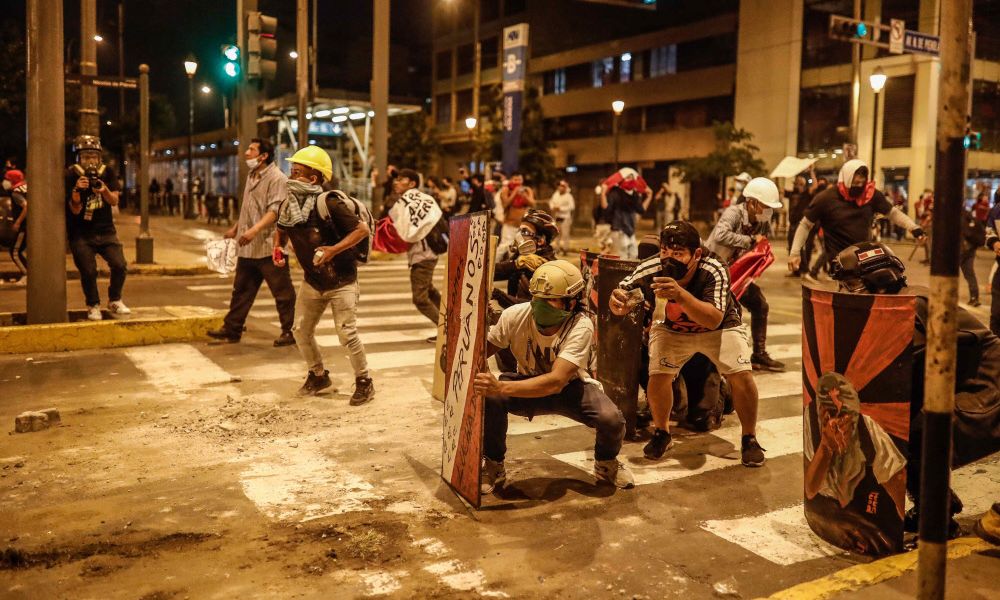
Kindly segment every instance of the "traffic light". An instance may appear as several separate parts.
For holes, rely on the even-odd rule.
[[[873,39],[872,34],[875,28],[871,25],[861,20],[857,20],[837,15],[830,15],[829,34],[831,38],[849,41],[856,41]]]
[[[967,132],[963,139],[963,147],[967,150],[982,150],[982,133],[975,131],[967,131]]]
[[[276,57],[277,51],[277,43],[275,36],[277,29],[277,19],[252,10],[248,15],[248,54],[247,73],[249,78],[254,79],[274,80],[277,67]]]
[[[234,79],[239,77],[241,71],[240,60],[240,51],[239,47],[233,44],[227,44],[222,46],[222,54],[224,59],[223,70],[226,76]]]

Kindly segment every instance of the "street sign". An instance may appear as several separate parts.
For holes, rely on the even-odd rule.
[[[98,87],[102,87],[120,89],[138,89],[138,79],[126,77],[111,77],[96,75],[87,75],[73,74],[65,76],[65,83],[71,85],[92,85]]]
[[[939,49],[940,39],[939,37],[915,31],[907,30],[905,33],[903,42],[904,50],[909,53],[915,53],[935,56],[939,56]]]
[[[889,52],[895,54],[902,54],[904,50],[905,21],[896,19],[890,19],[889,44]]]

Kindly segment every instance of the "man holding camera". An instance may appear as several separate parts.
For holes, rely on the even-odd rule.
[[[114,223],[112,208],[118,205],[119,199],[117,177],[113,170],[104,165],[101,158],[101,144],[98,137],[90,135],[77,136],[74,146],[78,161],[68,169],[66,184],[68,197],[66,211],[67,236],[76,266],[78,270],[88,309],[87,318],[95,321],[103,319],[100,304],[100,295],[97,284],[97,269],[96,256],[100,255],[106,262],[110,270],[110,282],[108,291],[109,303],[107,309],[112,316],[128,315],[132,312],[122,301],[122,291],[126,275],[126,262]]]

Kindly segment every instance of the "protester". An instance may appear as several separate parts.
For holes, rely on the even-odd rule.
[[[516,303],[531,301],[529,283],[536,269],[543,264],[556,258],[552,242],[559,235],[559,230],[552,216],[539,209],[529,209],[524,215],[514,243],[505,249],[494,270],[494,281],[508,281],[507,294],[495,289],[493,296],[504,309]]]
[[[986,247],[995,253],[995,265],[991,272],[991,300],[989,329],[996,335],[1000,336],[1000,198],[998,198],[989,212],[986,225]]]
[[[635,259],[638,254],[638,244],[635,234],[637,217],[647,210],[652,198],[652,191],[641,176],[633,169],[625,167],[621,169],[603,182],[601,198],[602,218],[610,224],[612,252],[622,258]]]
[[[487,192],[484,186],[483,176],[477,172],[469,176],[468,180],[470,187],[468,212],[473,213],[485,210],[493,211],[494,205],[492,194]]]
[[[841,168],[836,186],[831,186],[820,192],[814,197],[797,228],[788,260],[789,269],[795,273],[802,265],[801,251],[812,229],[817,225],[823,228],[823,241],[825,253],[828,257],[834,257],[845,248],[856,243],[869,240],[871,233],[870,227],[876,213],[885,215],[893,224],[904,228],[919,241],[925,237],[922,229],[906,215],[890,204],[883,194],[875,189],[874,182],[869,180],[869,169],[860,159],[853,159],[846,162]]]
[[[174,184],[171,178],[168,177],[165,182],[164,187],[165,198],[167,205],[168,214],[172,216],[175,212],[175,211],[179,213],[179,199],[174,194]]]
[[[455,213],[457,207],[458,193],[450,177],[445,176],[440,178],[439,187],[439,191],[437,199],[446,219]]]
[[[514,172],[505,186],[500,189],[500,203],[504,212],[499,243],[499,247],[505,247],[512,242],[517,233],[520,222],[527,209],[535,206],[536,202],[533,189],[524,184],[524,179],[522,173]]]
[[[308,146],[296,152],[288,161],[292,163],[290,176],[286,182],[286,197],[280,207],[274,240],[273,253],[275,264],[280,267],[284,259],[281,253],[286,241],[290,241],[298,261],[305,274],[297,295],[293,332],[296,342],[309,370],[306,380],[299,390],[299,395],[314,395],[332,385],[328,370],[324,369],[322,354],[315,338],[315,330],[326,308],[331,305],[340,345],[348,351],[355,378],[355,389],[350,401],[351,406],[363,405],[373,399],[375,390],[369,372],[364,347],[357,333],[357,308],[360,292],[357,277],[357,246],[371,235],[369,225],[343,202],[340,194],[328,193],[320,197],[323,182],[332,178],[332,163],[328,154],[318,146]],[[325,202],[328,218],[320,217],[318,201]]]
[[[415,307],[436,326],[438,325],[441,296],[439,291],[434,285],[434,274],[438,261],[438,254],[431,248],[426,235],[422,239],[411,241],[407,254],[410,276],[412,300]],[[418,188],[420,175],[412,169],[404,168],[399,171],[394,183],[394,192],[401,201],[420,201],[435,203],[433,198],[419,192]],[[428,341],[436,341],[436,336],[432,336]]]
[[[724,211],[705,244],[705,248],[717,255],[727,266],[770,235],[770,222],[773,210],[782,208],[777,186],[769,179],[760,177],[749,181],[743,190],[744,202],[730,206]],[[769,356],[766,350],[767,324],[769,307],[761,289],[755,282],[751,282],[743,293],[739,302],[750,311],[753,348],[751,363],[753,369],[783,372],[785,365]]]
[[[663,182],[654,197],[655,215],[655,226],[657,231],[661,230],[666,223],[680,219],[681,202],[677,193],[673,192],[669,186],[668,182]]]
[[[234,343],[240,341],[245,323],[262,283],[266,281],[274,299],[282,332],[272,345],[278,347],[292,345],[295,341],[292,331],[296,298],[287,261],[279,267],[273,261],[273,238],[279,209],[287,194],[287,179],[273,162],[274,146],[266,139],[253,138],[247,147],[244,157],[249,169],[238,221],[223,236],[228,239],[236,238],[238,243],[237,262],[229,310],[220,329],[207,332],[210,337]]]
[[[980,306],[978,281],[975,271],[976,251],[985,244],[986,236],[985,223],[977,218],[973,211],[963,210],[962,242],[961,246],[960,263],[961,272],[967,283],[970,293],[968,304],[974,307]]]
[[[655,311],[649,341],[650,377],[647,395],[653,417],[654,433],[643,452],[647,458],[658,461],[672,445],[669,422],[673,399],[672,382],[686,362],[696,353],[701,353],[712,361],[731,386],[733,402],[742,427],[741,458],[743,466],[758,467],[765,463],[764,450],[757,441],[755,433],[757,421],[758,393],[751,371],[751,349],[746,327],[742,322],[740,305],[732,295],[727,267],[718,257],[702,246],[697,230],[687,221],[674,221],[660,232],[660,254],[640,263],[614,290],[609,301],[610,310],[617,316],[625,316],[636,303],[644,301],[655,307],[657,298],[667,301],[662,312]]]
[[[27,198],[28,188],[22,172],[18,169],[10,168],[5,172],[3,180],[3,189],[10,193],[11,200],[13,240],[9,248],[9,254],[12,261],[21,273],[21,277],[27,275],[27,258],[25,254],[27,247],[27,224],[28,202]]]
[[[989,201],[989,196],[988,192],[984,191],[979,193],[973,208],[975,217],[980,222],[985,223],[987,220],[990,208]]]
[[[530,280],[531,302],[518,304],[506,309],[489,332],[487,350],[488,357],[502,349],[510,349],[517,361],[517,373],[503,373],[498,380],[489,370],[475,376],[474,385],[475,391],[485,396],[483,451],[483,467],[481,473],[481,493],[490,494],[506,481],[505,460],[508,413],[528,417],[556,413],[596,429],[594,476],[600,482],[606,482],[623,489],[633,488],[635,480],[627,467],[617,459],[625,433],[625,421],[622,414],[591,375],[594,324],[586,313],[582,295],[585,285],[580,269],[567,261],[555,260],[540,266]]]
[[[564,180],[560,180],[549,202],[549,207],[559,232],[556,244],[564,256],[566,254],[571,235],[572,224],[576,205],[568,183]]]
[[[932,237],[932,230],[934,203],[933,191],[926,188],[917,203],[916,210],[917,220],[921,228],[925,233],[925,239],[918,241],[910,255],[909,259],[912,259],[917,250],[922,247],[924,252],[924,258],[920,263],[928,266]]]
[[[381,185],[383,194],[382,203],[379,213],[379,218],[383,218],[387,216],[390,209],[395,202],[397,197],[394,191],[394,181],[398,173],[398,169],[393,165],[389,164],[386,169],[386,175],[385,180],[379,181],[379,174],[377,169],[373,169],[371,173],[371,183],[373,189]]]
[[[122,292],[126,276],[126,264],[121,243],[117,237],[112,208],[118,205],[117,177],[113,171],[102,162],[100,140],[96,136],[82,135],[77,137],[74,145],[77,155],[77,162],[69,167],[66,180],[67,199],[66,210],[67,237],[75,264],[80,274],[80,279],[88,309],[87,316],[88,320],[103,320],[100,305],[100,295],[97,284],[97,269],[96,256],[100,255],[107,263],[110,271],[109,298],[108,311],[113,316],[129,315],[132,311],[122,302]]]
[[[818,187],[818,182],[814,170],[810,166],[809,179],[813,182],[810,186],[806,177],[800,174],[794,178],[793,190],[785,192],[785,196],[788,200],[788,219],[787,248],[790,252],[793,243],[795,232]],[[811,247],[807,242],[801,253],[803,266],[796,272],[790,272],[788,276],[799,276],[807,271],[810,263]]]

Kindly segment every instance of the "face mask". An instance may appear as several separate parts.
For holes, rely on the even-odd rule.
[[[688,265],[685,263],[672,257],[664,259],[661,258],[661,272],[663,276],[672,278],[676,280],[682,279],[688,273]]]
[[[257,168],[260,162],[259,156],[254,158],[246,160],[246,163],[250,170],[253,170]]]
[[[517,233],[515,239],[515,246],[519,255],[534,254],[537,250],[537,244],[535,240],[524,236],[520,233]]]
[[[859,198],[863,194],[865,187],[864,185],[853,185],[848,188],[848,193],[851,198]]]
[[[571,312],[551,306],[545,299],[533,299],[531,302],[531,307],[534,320],[539,327],[546,328],[552,327],[561,324],[570,316]]]

